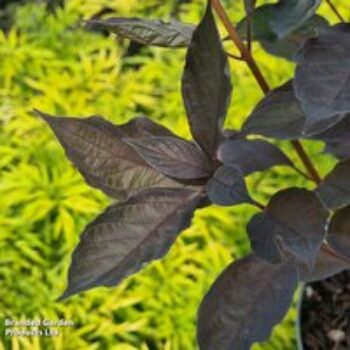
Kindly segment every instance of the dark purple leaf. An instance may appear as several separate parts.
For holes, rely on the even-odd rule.
[[[314,136],[314,138],[324,141],[326,145],[325,151],[332,154],[336,157],[341,160],[345,160],[350,158],[350,116],[348,113],[344,119],[332,127],[320,134]]]
[[[201,350],[250,350],[253,343],[263,341],[269,337],[273,327],[283,319],[292,301],[294,292],[297,286],[297,270],[293,261],[287,261],[280,264],[272,265],[254,255],[251,255],[233,263],[220,275],[203,300],[199,310],[197,338]]]
[[[336,254],[335,252],[331,253],[327,244],[323,244],[320,249],[316,258],[314,266],[310,273],[310,271],[306,264],[299,263],[299,277],[301,281],[306,282],[312,282],[316,281],[323,280],[336,274],[346,269],[350,269],[350,264],[349,260],[345,259],[341,256]]]
[[[168,176],[179,179],[198,179],[208,177],[212,171],[212,166],[211,162],[199,147],[195,143],[174,137],[147,137],[149,138],[133,139],[126,139],[125,141],[134,148],[139,155],[151,166],[158,171]]]
[[[349,136],[350,131],[349,124],[349,117],[347,116],[337,124],[322,132],[310,135],[303,130],[306,122],[306,114],[302,109],[299,101],[296,97],[293,87],[293,80],[288,81],[288,82],[273,90],[261,100],[247,119],[244,124],[242,130],[246,134],[257,134],[265,136],[285,140],[293,140],[301,138],[322,140],[330,144],[337,144],[346,140]]]
[[[250,15],[252,19],[252,36],[253,40],[261,41],[265,40],[272,41],[277,41],[277,35],[272,30],[270,21],[274,14],[275,9],[275,5],[268,4],[255,8],[254,13],[251,14],[247,13],[247,17],[243,18],[237,25],[237,30],[241,38],[245,40],[247,39],[247,23]]]
[[[206,186],[206,189],[208,196],[212,203],[219,205],[226,206],[239,204],[244,203],[253,203],[253,202],[249,195],[244,179],[244,175],[241,170],[237,167],[233,166],[220,166],[216,171],[213,176],[208,182]]]
[[[304,7],[309,7],[312,1],[313,3],[319,2],[319,0],[283,0],[276,4],[268,4],[255,8],[253,15],[253,38],[263,43],[269,43],[272,48],[273,43],[278,47],[274,50],[279,51],[284,45],[296,48],[305,38],[309,37],[315,33],[314,29],[327,23],[327,21],[321,17],[315,14],[311,11],[307,13],[301,13]],[[252,13],[248,13],[248,16],[240,21],[237,26],[240,36],[244,39],[246,39],[246,32],[247,18]],[[291,22],[287,23],[288,19],[286,15],[281,16],[281,12],[289,12],[288,16],[296,16],[294,10],[297,10],[299,18],[295,18],[294,26],[290,26]],[[289,28],[283,33],[274,25],[278,22],[284,26]],[[289,54],[287,58],[292,58]],[[300,18],[301,14],[303,18]]]
[[[291,81],[288,82],[273,90],[265,97],[261,100],[243,125],[243,130],[245,133],[262,135],[268,137],[290,140],[297,139],[302,135],[302,129],[305,122],[305,115],[301,108],[299,101],[296,99]]]
[[[326,228],[328,213],[318,198],[314,193],[304,189],[296,188],[290,188],[282,191],[273,196],[264,212],[256,214],[252,219],[248,225],[248,232],[252,247],[255,253],[261,257],[273,263],[281,261],[283,257],[281,247],[291,253],[298,259],[307,263],[310,268],[312,267],[322,242],[326,235]]]
[[[279,227],[279,225],[275,223],[274,219],[264,214],[256,214],[252,218],[248,224],[247,229],[248,234],[250,241],[251,246],[253,251],[259,256],[267,261],[271,263],[279,263],[282,259],[283,253],[280,248],[277,237],[275,233]]]
[[[53,117],[41,112],[37,111],[35,112],[46,121],[52,129],[61,143],[70,159],[79,170],[89,184],[102,190],[107,194],[115,198],[125,198],[137,192],[148,188],[179,187],[181,185],[159,173],[153,169],[128,145],[122,141],[125,136],[125,130],[131,130],[130,123],[120,127],[114,125],[106,121],[99,117],[91,117],[83,119],[78,118],[58,117]]]
[[[170,130],[165,127],[161,125],[156,123],[150,119],[142,116],[143,117],[137,117],[122,125],[120,125],[120,129],[125,136],[131,138],[140,138],[152,136],[168,136],[177,137]]]
[[[343,120],[336,124],[332,127],[321,133],[313,136],[313,138],[321,140],[327,143],[337,142],[341,143],[346,142],[350,139],[350,113],[346,115]]]
[[[350,161],[346,161],[337,164],[335,168],[330,172],[319,186],[316,191],[322,200],[328,208],[333,209],[341,208],[350,204]]]
[[[274,40],[261,40],[261,44],[266,51],[271,54],[280,57],[293,61],[295,60],[295,56],[298,51],[305,41],[310,38],[315,36],[321,28],[327,28],[329,25],[327,21],[322,16],[315,15],[310,18],[298,28],[287,35],[285,37]]]
[[[318,38],[309,39],[297,56],[297,65],[294,83],[297,98],[301,101],[302,107],[306,113],[307,117],[304,129],[310,134],[319,133],[333,126],[343,118],[345,113],[350,112],[350,61],[348,57],[348,53],[350,49],[350,24],[320,30],[320,34]]]
[[[254,172],[266,170],[277,165],[283,165],[292,166],[291,162],[287,157],[280,149],[266,141],[262,140],[251,140],[239,138],[235,139],[226,139],[220,146],[218,152],[218,158],[223,164],[239,167],[246,176]]]
[[[349,257],[349,268],[350,266],[350,206],[348,206],[336,212],[332,218],[329,227],[327,240],[330,246],[338,252],[343,255]]]
[[[182,81],[182,89],[183,97],[192,134],[194,138],[203,150],[210,156],[214,155],[220,140],[221,133],[231,96],[231,91],[230,74],[227,60],[227,56],[223,49],[211,9],[209,0],[207,10],[205,15],[201,22],[194,32],[192,40],[187,53],[185,70]]]
[[[118,17],[116,18],[111,18],[104,20],[95,20],[87,21],[87,25],[96,25],[120,36],[145,45],[150,45],[175,48],[180,47],[187,47],[191,40],[194,29],[194,25],[186,24],[173,20],[167,23],[159,20],[151,20],[136,18],[122,18]]]
[[[320,4],[322,0],[280,0],[278,4],[275,6],[275,10],[274,15],[271,19],[271,25],[274,31],[280,38],[284,37],[302,25],[308,18],[312,17]]]
[[[98,286],[113,286],[129,275],[141,269],[143,265],[166,254],[180,232],[189,226],[195,209],[200,205],[203,198],[202,194],[183,189],[151,189],[140,193],[124,202],[112,205],[106,211],[87,226],[81,237],[80,242],[74,252],[69,272],[69,285],[61,299],[85,290]]]
[[[253,39],[259,41],[265,50],[269,53],[276,56],[285,58],[289,60],[294,60],[294,57],[301,45],[308,39],[315,36],[320,28],[324,28],[329,26],[327,20],[318,15],[314,15],[305,21],[302,25],[291,32],[283,38],[279,38],[274,32],[270,23],[275,11],[275,5],[268,4],[259,7],[255,9],[253,17],[253,36],[252,34]],[[246,34],[247,18],[245,18],[238,23],[237,29],[240,35],[243,39],[246,39]]]
[[[349,140],[345,142],[328,142],[325,148],[325,152],[332,154],[340,160],[344,161],[350,159],[350,140]]]

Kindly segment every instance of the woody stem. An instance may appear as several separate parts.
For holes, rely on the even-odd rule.
[[[221,4],[219,0],[211,0],[212,5],[225,27],[227,31],[230,38],[240,52],[243,60],[246,62],[256,80],[264,94],[268,94],[271,89],[265,78],[252,55],[250,51],[245,46],[236,29],[231,22],[225,10]],[[299,140],[294,140],[290,142],[303,163],[311,179],[317,184],[321,183],[321,178],[312,161],[307,154],[304,148]]]

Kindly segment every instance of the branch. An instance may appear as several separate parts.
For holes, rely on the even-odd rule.
[[[315,167],[313,163],[307,154],[301,143],[297,140],[292,140],[291,143],[295,150],[298,154],[302,161],[306,169],[310,176],[311,180],[315,182],[317,184],[321,184],[322,180]]]
[[[252,15],[248,15],[247,18],[247,29],[246,27],[247,35],[247,48],[250,53],[252,52],[252,46],[253,34],[252,36],[253,20]]]
[[[335,6],[332,2],[331,0],[326,0],[326,2],[329,6],[338,19],[342,22],[346,22],[345,21],[344,19]]]
[[[244,59],[240,56],[232,54],[228,52],[226,52],[226,54],[229,58],[239,61],[244,61]]]
[[[266,209],[266,206],[261,203],[257,201],[253,200],[253,203],[251,204],[255,205],[255,206],[263,211]]]
[[[266,80],[256,62],[249,51],[245,46],[238,33],[236,29],[232,24],[227,14],[221,4],[219,0],[211,0],[212,5],[225,27],[227,31],[230,38],[241,53],[242,59],[246,62],[260,87],[262,91],[266,94],[271,90]],[[317,184],[321,183],[321,178],[318,173],[311,160],[305,151],[302,145],[299,141],[296,140],[291,142],[294,148],[309,174],[312,180]]]

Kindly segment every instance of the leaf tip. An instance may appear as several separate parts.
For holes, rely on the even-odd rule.
[[[78,292],[78,291],[73,289],[68,286],[65,290],[62,295],[59,296],[56,300],[56,302],[59,302],[64,301],[70,297]]]
[[[67,289],[64,293],[55,300],[57,302],[61,302],[65,300],[71,295],[68,291]]]
[[[36,115],[36,116],[41,118],[42,119],[47,122],[51,117],[52,119],[52,116],[35,108],[32,111],[32,113]]]

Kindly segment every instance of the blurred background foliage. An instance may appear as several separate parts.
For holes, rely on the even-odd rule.
[[[81,21],[97,15],[138,16],[148,18],[176,19],[197,24],[205,6],[205,0],[93,0],[31,1],[0,1],[0,143],[0,349],[51,350],[85,350],[100,349],[123,350],[194,350],[196,310],[205,292],[223,268],[234,258],[239,258],[249,251],[245,229],[246,223],[255,209],[245,205],[227,209],[212,207],[198,211],[192,227],[182,234],[165,259],[148,265],[138,274],[129,278],[116,288],[109,289],[99,288],[59,303],[54,301],[64,290],[70,257],[83,227],[111,201],[97,190],[89,188],[66,158],[62,149],[44,123],[31,114],[33,107],[54,114],[77,116],[100,115],[116,123],[122,123],[137,115],[144,114],[169,127],[184,137],[190,137],[180,93],[180,80],[184,63],[185,51],[143,47],[118,38],[84,29]],[[226,126],[238,128],[262,95],[244,63],[231,60],[234,94]],[[62,328],[59,336],[51,338],[12,338],[4,336],[4,318],[21,319],[69,319],[75,322],[74,328]],[[266,173],[250,176],[248,183],[253,195],[262,202],[279,189],[294,185],[312,186],[290,169],[276,168]],[[276,86],[293,76],[293,63],[265,54],[258,44],[253,45],[254,54],[271,85]],[[276,328],[269,342],[255,346],[255,350],[295,350],[294,322],[296,311],[292,308],[282,324]],[[305,145],[323,174],[333,165],[332,159],[321,154],[322,144]],[[235,22],[244,16],[241,1],[225,0],[224,4]],[[336,18],[323,3],[318,11],[334,23]],[[294,153],[286,142],[280,146],[299,164]],[[333,1],[345,15],[345,0]],[[228,51],[235,52],[230,43],[226,43]]]

